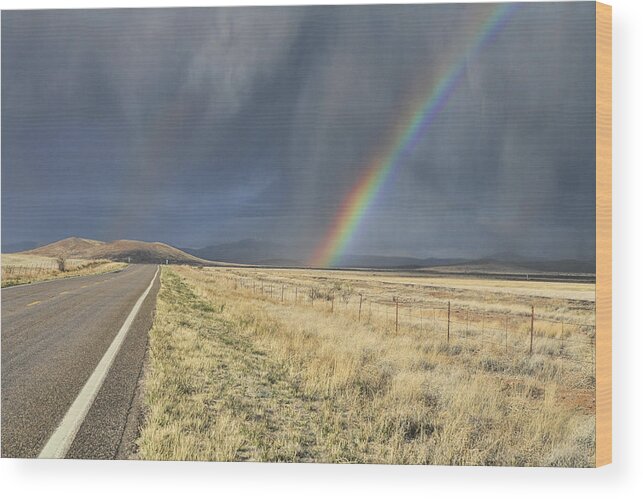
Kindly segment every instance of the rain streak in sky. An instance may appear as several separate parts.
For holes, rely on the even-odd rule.
[[[103,240],[128,238],[164,242],[185,248],[250,239],[281,244],[293,258],[309,258],[323,242],[342,203],[368,167],[407,124],[406,117],[455,64],[463,63],[462,77],[430,125],[407,151],[357,224],[346,250],[353,254],[474,258],[503,253],[561,259],[592,259],[595,254],[595,86],[594,3],[525,3],[479,51],[467,57],[468,48],[494,7],[490,4],[86,10],[4,11],[2,19],[2,247],[24,241],[46,242],[74,235]]]

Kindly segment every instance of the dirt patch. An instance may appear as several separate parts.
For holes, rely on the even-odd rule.
[[[587,414],[595,414],[596,404],[595,392],[593,390],[583,389],[574,389],[561,387],[558,392],[557,397],[560,401],[563,404],[571,409],[578,409]]]

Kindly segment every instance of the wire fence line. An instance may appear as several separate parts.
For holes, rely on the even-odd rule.
[[[50,261],[41,261],[31,264],[4,264],[1,266],[2,274],[2,280],[38,278],[36,277],[45,276],[53,273],[77,271],[81,269],[94,267],[103,264],[107,260],[87,260],[73,259],[65,260],[61,270],[61,264],[57,261],[53,259]]]
[[[581,364],[595,365],[595,324],[548,317],[538,313],[533,305],[528,314],[491,311],[477,307],[457,306],[450,301],[433,299],[429,301],[405,300],[396,295],[385,301],[380,295],[376,296],[342,290],[322,289],[315,285],[286,283],[282,281],[218,274],[233,288],[242,289],[278,303],[294,303],[349,316],[358,322],[371,323],[378,322],[393,333],[408,331],[441,335],[447,343],[462,341],[478,342],[495,346],[506,353],[532,355],[537,353]]]
[[[21,277],[35,277],[56,271],[58,271],[58,264],[55,262],[43,262],[38,264],[28,265],[2,265],[2,278]]]

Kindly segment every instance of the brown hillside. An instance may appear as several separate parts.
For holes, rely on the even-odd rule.
[[[75,237],[71,237],[66,239],[60,240],[22,253],[44,256],[55,257],[62,255],[68,258],[88,258],[84,256],[91,252],[97,247],[106,244],[100,241]]]
[[[23,253],[53,257],[63,256],[67,258],[96,259],[105,259],[115,261],[129,261],[133,263],[163,263],[167,260],[172,263],[212,264],[217,262],[211,262],[196,257],[163,243],[128,240],[118,240],[110,242],[102,242],[74,237],[64,239]]]

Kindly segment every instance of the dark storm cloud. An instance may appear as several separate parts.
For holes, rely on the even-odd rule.
[[[342,199],[390,137],[411,103],[428,91],[461,56],[493,6],[481,4],[462,5],[51,11],[2,12],[2,243],[53,240],[73,234],[101,239],[130,238],[165,241],[182,246],[196,246],[251,237],[284,242],[300,257],[320,241]],[[594,9],[592,3],[525,4],[477,58],[467,61],[465,78],[444,109],[369,210],[351,246],[352,252],[426,256],[481,256],[502,251],[559,258],[585,258],[594,256]]]

